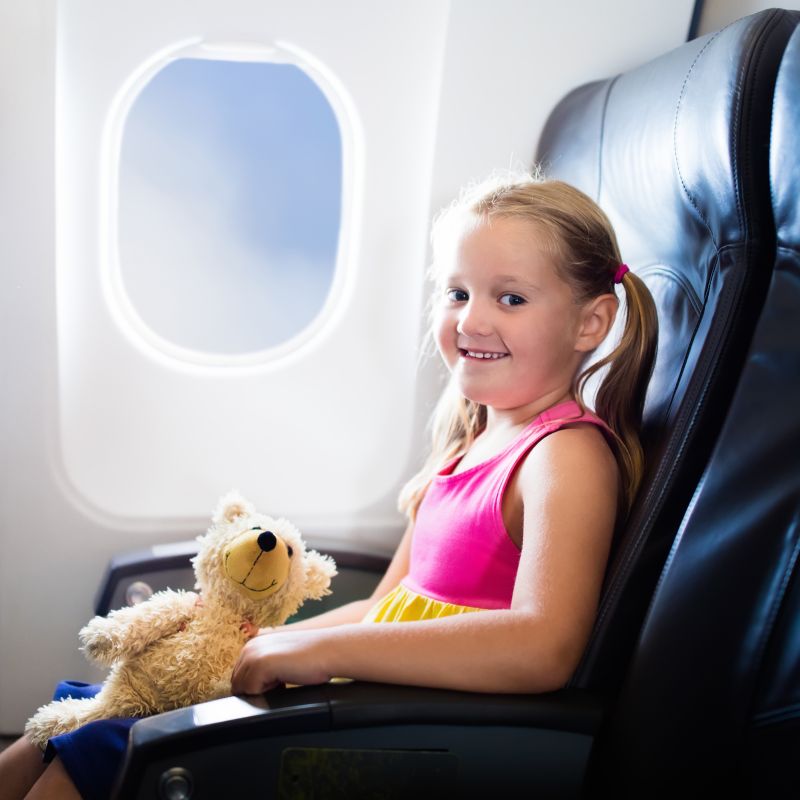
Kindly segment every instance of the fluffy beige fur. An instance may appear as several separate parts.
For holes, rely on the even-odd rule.
[[[221,499],[208,532],[199,538],[200,548],[193,562],[199,593],[167,590],[154,594],[147,602],[113,611],[106,617],[96,617],[79,632],[82,648],[89,660],[111,669],[96,698],[58,700],[40,708],[24,729],[30,741],[43,748],[51,736],[72,730],[88,722],[111,717],[143,716],[229,695],[231,670],[252,627],[279,626],[308,599],[318,599],[329,593],[330,579],[337,573],[332,559],[306,549],[298,530],[284,518],[276,520],[256,512],[251,504],[233,491]]]

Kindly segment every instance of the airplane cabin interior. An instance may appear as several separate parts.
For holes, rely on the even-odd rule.
[[[0,735],[11,742],[59,679],[103,680],[78,649],[77,632],[89,619],[195,583],[192,561],[216,500],[233,486],[273,516],[293,520],[310,546],[336,561],[331,595],[305,604],[296,620],[372,594],[405,527],[396,496],[428,445],[427,423],[444,380],[426,338],[430,222],[464,183],[500,169],[534,167],[585,192],[609,215],[624,259],[655,299],[660,339],[641,424],[646,470],[632,508],[614,535],[595,621],[579,665],[563,689],[542,694],[496,694],[352,681],[274,689],[261,696],[230,696],[142,718],[133,725],[114,798],[373,797],[797,797],[800,741],[800,226],[800,5],[778,8],[752,2],[545,2],[460,0],[408,3],[142,0],[9,0],[0,11],[1,226],[6,282],[0,315],[3,373],[0,598]],[[247,71],[276,117],[257,107],[226,152],[214,150],[245,98],[231,88]],[[265,258],[292,265],[293,281],[257,266]],[[196,127],[208,137],[169,150]],[[173,178],[186,200],[168,199],[164,187]],[[265,179],[283,187],[278,198],[262,196]],[[204,116],[211,96],[219,98],[220,117]],[[269,257],[254,250],[268,232]],[[266,149],[287,152],[267,165]],[[186,239],[168,238],[183,223]]]

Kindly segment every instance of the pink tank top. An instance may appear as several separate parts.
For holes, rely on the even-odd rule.
[[[484,462],[457,474],[452,474],[460,458],[450,462],[433,479],[418,509],[412,543],[409,574],[402,581],[409,590],[441,602],[484,609],[510,608],[521,552],[508,535],[502,516],[502,500],[504,492],[516,468],[531,449],[544,437],[568,425],[583,422],[597,424],[605,433],[609,429],[596,415],[582,412],[577,402],[568,401],[552,407],[535,419],[501,452]]]

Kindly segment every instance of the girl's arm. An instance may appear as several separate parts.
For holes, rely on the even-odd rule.
[[[394,589],[408,572],[413,524],[409,524],[382,579],[370,597],[349,603],[318,615],[304,620],[286,625],[279,629],[264,629],[263,633],[267,633],[274,637],[276,630],[291,631],[312,630],[360,622],[375,603]]]
[[[537,445],[522,466],[515,484],[524,502],[523,547],[511,610],[485,611],[428,621],[381,624],[346,624],[323,630],[287,630],[251,640],[243,650],[232,677],[234,692],[256,694],[283,683],[304,684],[320,683],[337,676],[376,681],[486,692],[541,692],[561,688],[577,666],[594,620],[614,524],[618,476],[616,464],[600,433],[593,428],[577,427],[552,434]]]

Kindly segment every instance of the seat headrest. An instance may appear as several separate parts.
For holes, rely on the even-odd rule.
[[[762,14],[740,20],[718,32],[691,42],[631,72],[580,87],[562,100],[550,116],[540,141],[538,157],[546,173],[576,185],[599,202],[615,226],[623,258],[644,279],[656,299],[662,331],[657,362],[646,409],[646,422],[666,425],[687,388],[681,374],[692,370],[702,342],[695,341],[704,316],[713,312],[725,278],[720,276],[739,252],[771,228],[770,198],[765,180],[771,93],[763,91],[764,76],[775,73],[780,54],[763,47],[771,28]],[[762,63],[758,75],[748,66],[757,59]]]
[[[776,84],[773,112],[772,139],[770,145],[770,168],[774,215],[778,247],[788,248],[796,253],[800,239],[800,203],[798,199],[798,182],[800,178],[800,149],[797,142],[797,137],[800,130],[800,48],[800,31],[796,30],[787,46]]]

